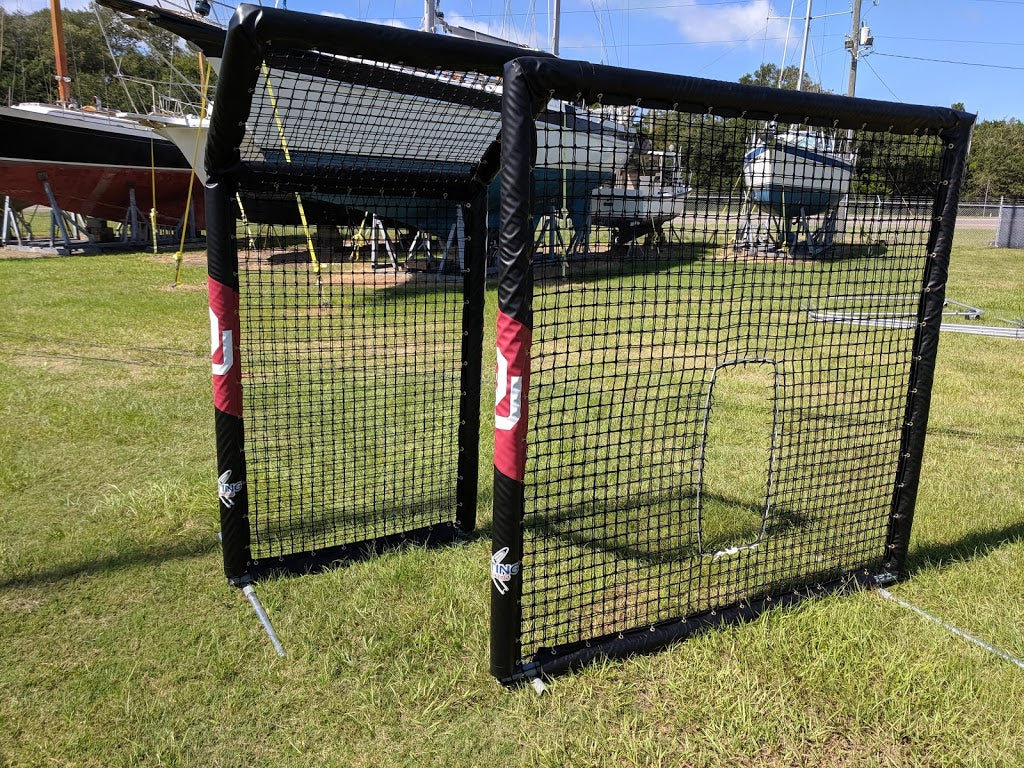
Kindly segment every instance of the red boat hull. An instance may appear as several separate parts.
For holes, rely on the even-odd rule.
[[[147,218],[154,204],[152,191],[155,177],[157,221],[161,226],[175,226],[183,217],[190,183],[192,187],[192,206],[197,227],[205,229],[205,209],[202,185],[190,170],[158,168],[154,172],[147,168],[55,163],[32,160],[21,161],[3,157],[0,161],[0,189],[23,205],[49,206],[42,179],[48,181],[57,203],[66,210],[87,216],[116,221],[123,220],[129,208],[130,190],[134,189],[136,205]]]
[[[193,180],[189,164],[176,147],[150,130],[106,112],[39,104],[25,104],[15,107],[0,107],[0,195],[8,195],[23,204],[50,206],[43,182],[48,181],[57,205],[68,212],[118,222],[124,219],[129,209],[133,188],[136,205],[147,218],[155,203],[158,223],[164,226],[175,226],[184,215],[189,184],[193,183],[193,200],[197,226],[203,228],[205,215],[201,183]],[[155,202],[153,193],[154,175],[156,189]]]

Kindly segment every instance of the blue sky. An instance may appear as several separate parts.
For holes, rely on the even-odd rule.
[[[962,102],[983,119],[1024,118],[1024,0],[862,0],[862,21],[870,27],[876,45],[860,60],[856,95],[900,102],[945,105]],[[767,61],[798,63],[806,0],[562,0],[561,55],[618,65],[734,81]],[[549,47],[549,0],[440,0],[447,20],[468,25],[502,36]],[[815,0],[807,60],[807,72],[831,91],[846,93],[849,57],[842,44],[851,27],[850,0]],[[289,9],[419,27],[423,12],[423,0],[287,0]],[[46,5],[46,0],[0,0],[5,10],[33,10]],[[65,7],[83,7],[85,0],[66,0]],[[786,44],[788,16],[794,14]]]

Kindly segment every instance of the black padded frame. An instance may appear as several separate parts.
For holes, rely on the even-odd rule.
[[[484,287],[486,187],[498,171],[499,150],[496,142],[475,167],[461,177],[439,178],[436,174],[416,180],[418,194],[435,193],[463,206],[467,243],[463,285],[461,389],[459,404],[458,466],[451,471],[457,503],[451,522],[311,551],[296,551],[268,562],[252,558],[242,393],[242,369],[245,363],[245,340],[239,338],[239,265],[235,226],[241,215],[234,199],[240,184],[259,185],[262,177],[271,176],[275,191],[300,190],[310,182],[283,163],[245,164],[239,154],[262,66],[282,54],[317,60],[329,67],[333,55],[434,70],[475,72],[497,77],[520,49],[314,15],[243,5],[239,7],[228,29],[206,150],[208,257],[211,313],[218,317],[221,331],[232,330],[232,365],[227,372],[213,377],[219,478],[227,478],[221,486],[220,511],[225,574],[231,583],[239,586],[271,574],[302,574],[408,543],[435,544],[458,540],[474,528],[477,502],[480,380]],[[403,193],[411,177],[396,179],[342,171],[334,179],[338,189],[352,190],[364,187]],[[227,361],[219,339],[214,339],[214,365]]]
[[[506,685],[541,675],[554,675],[600,658],[654,650],[709,627],[750,619],[771,606],[792,604],[803,597],[892,581],[901,576],[907,553],[920,476],[951,245],[960,190],[974,116],[949,109],[787,91],[544,58],[522,57],[506,65],[503,95],[502,189],[498,323],[498,349],[510,362],[510,373],[523,381],[520,418],[514,430],[495,430],[495,449],[490,671]],[[837,580],[755,597],[710,611],[560,647],[542,649],[531,658],[524,658],[521,644],[523,579],[530,577],[524,551],[525,488],[530,482],[526,469],[532,312],[534,235],[531,200],[536,149],[536,120],[551,98],[609,106],[631,106],[641,101],[648,107],[724,117],[738,117],[824,127],[910,134],[926,132],[943,140],[940,194],[934,199],[926,267],[921,281],[898,468],[892,479],[892,499],[882,571],[853,570]]]

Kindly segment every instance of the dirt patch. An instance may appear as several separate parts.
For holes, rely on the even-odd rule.
[[[61,374],[81,371],[83,367],[82,361],[76,357],[44,352],[15,354],[9,359],[11,363],[21,368],[30,370],[43,368],[51,372]]]
[[[319,278],[320,282],[325,285],[336,285],[376,288],[392,288],[411,284],[425,286],[452,283],[454,287],[461,284],[463,277],[459,274],[439,273],[431,271],[416,271],[390,268],[374,269],[368,262],[355,263],[322,263]],[[310,262],[285,262],[269,263],[262,259],[259,263],[250,261],[241,266],[242,272],[258,272],[266,270],[277,272],[293,272],[306,276],[310,284],[317,280]]]
[[[37,609],[43,603],[39,599],[20,597],[9,597],[0,602],[0,612],[9,612],[15,614],[26,614],[31,613]]]
[[[47,258],[59,258],[62,256],[56,253],[51,249],[41,249],[0,248],[0,260],[32,259]]]
[[[994,232],[997,230],[999,221],[998,217],[958,217],[956,223],[957,230],[991,230]]]
[[[600,601],[592,606],[589,616],[582,617],[582,635],[586,637],[599,637],[629,629],[646,625],[655,614],[657,595],[642,595],[635,592],[627,592],[624,586],[617,585],[613,592],[607,589],[602,592]]]
[[[208,292],[208,286],[205,282],[199,284],[178,284],[176,285],[170,284],[159,286],[158,285],[157,290],[169,292]]]
[[[9,359],[11,364],[26,370],[44,370],[51,374],[62,375],[85,375],[97,378],[94,387],[115,390],[122,386],[125,378],[135,381],[164,376],[166,368],[185,369],[199,362],[181,362],[181,358],[168,363],[157,359],[127,359],[115,351],[74,349],[70,351],[41,349],[33,352],[21,351],[14,352]],[[105,369],[108,373],[98,375],[96,371]]]
[[[708,251],[705,258],[716,261],[727,261],[745,263],[769,263],[780,262],[805,266],[823,262],[879,257],[884,256],[887,250],[887,244],[881,241],[874,242],[833,244],[813,253],[797,253],[787,250],[767,250],[757,247],[747,247],[731,244]]]
[[[198,267],[205,267],[207,264],[207,250],[192,250],[183,252],[182,257],[182,262],[183,266]],[[167,264],[172,265],[176,263],[176,253],[171,253],[162,252],[150,257],[149,261],[153,263]]]

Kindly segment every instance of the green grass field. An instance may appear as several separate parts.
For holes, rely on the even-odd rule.
[[[243,596],[224,582],[219,550],[205,268],[186,265],[182,286],[172,290],[173,258],[131,255],[0,260],[0,649],[0,765],[181,765],[494,766],[1018,766],[1024,763],[1024,672],[871,592],[855,593],[769,613],[749,624],[703,635],[653,655],[594,666],[551,683],[551,696],[539,698],[528,688],[505,691],[488,674],[489,539],[483,535],[460,547],[398,553],[306,578],[264,582],[258,590],[289,653],[278,659]],[[1024,358],[1022,342],[946,333],[941,342],[927,449],[909,564],[913,576],[892,592],[1014,655],[1024,657]],[[1024,316],[1024,252],[988,249],[989,232],[968,230],[957,234],[948,295],[996,317]],[[494,287],[487,295],[485,386],[493,369]],[[482,472],[480,526],[490,522],[489,471]],[[489,464],[490,422],[484,418],[482,465]]]

